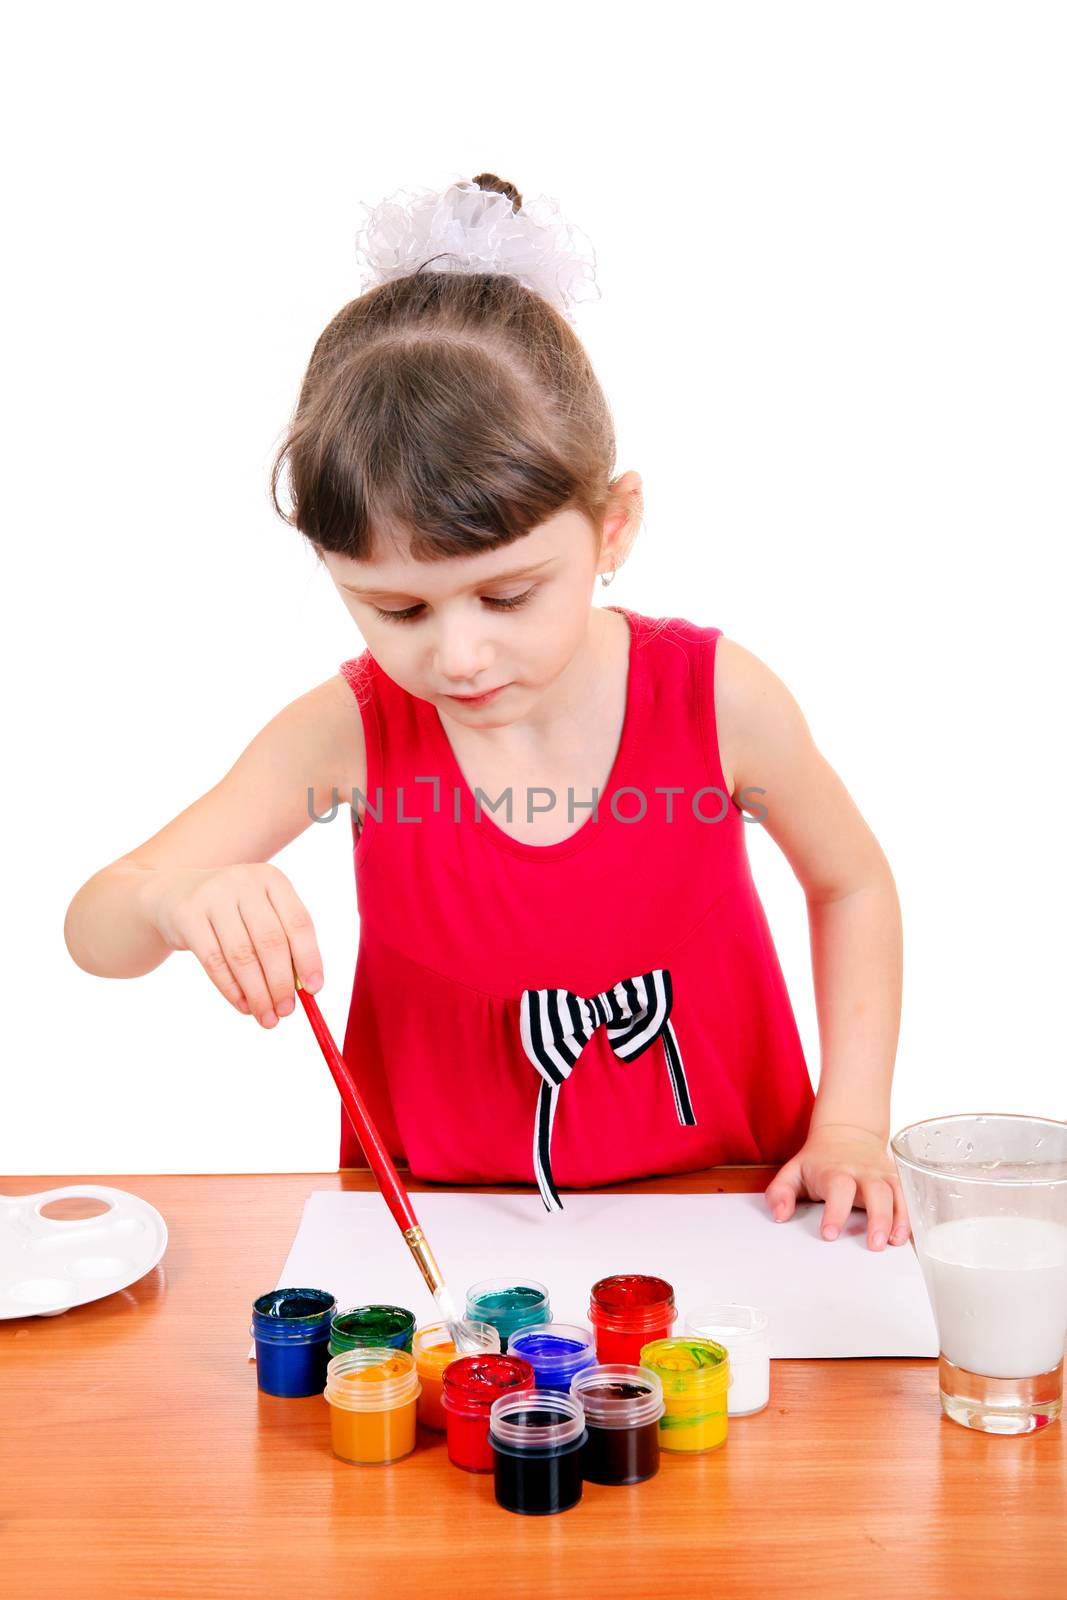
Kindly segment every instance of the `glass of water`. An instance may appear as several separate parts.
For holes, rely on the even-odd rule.
[[[1067,1122],[1007,1114],[969,1114],[930,1119],[905,1127],[890,1140],[909,1213],[911,1240],[924,1276],[939,1337],[939,1382],[942,1410],[955,1422],[990,1433],[1017,1434],[1040,1430],[1060,1417],[1067,1315]]]

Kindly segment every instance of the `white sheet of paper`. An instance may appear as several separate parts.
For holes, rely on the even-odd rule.
[[[866,1212],[855,1209],[837,1241],[821,1240],[822,1203],[802,1202],[788,1223],[775,1223],[761,1194],[564,1194],[564,1212],[549,1215],[537,1195],[420,1193],[413,1197],[417,1215],[461,1313],[466,1288],[483,1278],[529,1276],[547,1285],[554,1320],[588,1326],[589,1292],[597,1278],[622,1271],[660,1275],[673,1284],[680,1316],[674,1331],[681,1334],[687,1314],[712,1303],[753,1304],[768,1313],[772,1358],[937,1357],[938,1340],[922,1274],[911,1243],[874,1252],[866,1246]],[[333,1293],[340,1309],[368,1303],[396,1303],[415,1312],[417,1326],[440,1317],[399,1230],[378,1193],[315,1191],[308,1197],[297,1235],[275,1286],[323,1288]]]

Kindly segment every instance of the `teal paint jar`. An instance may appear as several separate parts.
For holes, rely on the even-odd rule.
[[[509,1337],[520,1328],[549,1322],[551,1318],[548,1289],[536,1280],[517,1278],[502,1277],[480,1281],[467,1290],[465,1319],[487,1323],[496,1328],[500,1338],[501,1352],[507,1352]]]

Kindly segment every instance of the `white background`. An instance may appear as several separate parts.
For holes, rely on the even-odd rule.
[[[268,506],[267,473],[317,333],[359,286],[353,246],[367,200],[492,169],[532,197],[545,192],[594,240],[603,299],[578,308],[579,326],[617,418],[619,468],[642,472],[648,517],[633,555],[605,601],[721,627],[780,674],[886,851],[903,901],[906,971],[892,1122],[977,1108],[1064,1115],[1062,646],[1067,240],[1064,205],[1066,25],[1058,4],[835,3],[522,9],[464,4],[395,13],[347,4],[24,7],[5,41],[5,371],[6,1007],[0,1169],[20,1173],[331,1169],[337,1162],[339,1105],[301,1007],[271,1032],[231,1009],[188,954],[137,980],[100,980],[75,966],[62,938],[65,910],[80,884],[215,785],[263,723],[363,645],[305,543]],[[275,857],[311,910],[325,960],[324,1015],[342,1037],[358,940],[347,808]],[[770,838],[750,827],[748,843],[816,1082],[818,1043],[803,892]]]

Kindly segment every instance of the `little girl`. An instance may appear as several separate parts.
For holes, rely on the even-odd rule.
[[[318,338],[271,482],[275,508],[311,542],[368,647],[268,722],[220,782],[144,844],[93,875],[71,902],[64,931],[73,960],[93,974],[130,977],[152,970],[173,950],[190,950],[227,1001],[269,1027],[294,1010],[294,973],[311,993],[323,983],[312,918],[272,857],[305,828],[350,803],[361,940],[343,1049],[385,1140],[416,1177],[456,1183],[537,1183],[547,1208],[560,1207],[559,1190],[734,1163],[782,1163],[765,1196],[776,1221],[792,1216],[798,1197],[823,1200],[822,1237],[836,1238],[854,1205],[865,1207],[870,1248],[908,1240],[907,1212],[886,1141],[901,992],[901,915],[889,864],[780,679],[718,628],[590,604],[596,575],[607,585],[628,555],[642,516],[638,473],[613,477],[615,441],[609,408],[567,312],[591,287],[588,259],[549,201],[525,207],[514,186],[484,174],[406,205],[384,202],[363,233],[371,277]],[[789,997],[746,853],[750,819],[762,822],[788,859],[807,895],[822,1057],[818,1095],[813,1094]],[[359,1146],[343,1121],[340,1165],[359,1163]],[[277,501],[282,468],[289,470],[291,510]]]

